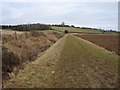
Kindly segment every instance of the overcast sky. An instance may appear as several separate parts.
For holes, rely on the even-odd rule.
[[[76,26],[82,26],[99,28],[106,29],[112,29],[117,30],[118,28],[118,3],[116,2],[69,2],[51,2],[45,1],[47,2],[2,2],[2,24],[15,24],[32,23],[37,23],[54,24],[59,24],[63,21],[67,24],[72,24]]]

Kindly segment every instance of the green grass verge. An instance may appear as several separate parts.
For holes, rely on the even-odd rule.
[[[104,33],[99,30],[85,29],[76,28],[72,27],[58,27],[55,26],[51,27],[55,30],[57,30],[63,32],[65,31],[63,30],[68,30],[71,34],[72,32],[76,33],[74,32],[79,33],[83,33],[86,34],[84,33],[88,34],[86,33],[91,34],[89,33],[96,34],[117,34],[119,33],[111,32],[106,32],[108,31],[104,32]]]
[[[104,60],[107,60],[115,62],[117,61],[117,57],[115,56],[118,56],[111,53],[109,53],[103,49],[93,46],[93,45],[81,40],[78,38],[72,35],[68,35],[65,43],[64,46],[63,52],[62,52],[61,56],[64,60],[64,58],[69,58],[70,60],[70,56],[76,59],[76,58],[82,56],[80,55],[84,55],[85,56],[84,58],[83,56],[84,60],[85,58],[86,57],[87,60],[88,58],[89,59],[90,56],[92,58],[93,56],[93,59],[96,58]],[[67,56],[63,54],[69,54],[69,57],[65,57]],[[74,57],[72,56],[75,55]]]
[[[61,52],[60,57],[56,66],[55,72],[57,73],[55,75],[56,88],[57,87],[64,87],[62,86],[69,87],[78,87],[76,88],[85,87],[93,87],[90,85],[90,81],[91,79],[94,85],[94,80],[96,83],[96,81],[104,87],[107,87],[108,81],[107,81],[102,78],[106,78],[109,77],[109,74],[117,75],[118,67],[118,56],[101,49],[101,48],[96,47],[90,44],[85,41],[81,40],[76,37],[72,35],[68,35],[66,38],[66,40],[63,46],[63,48]],[[101,82],[105,82],[106,83],[102,85]],[[58,72],[56,71],[60,71],[61,72]],[[104,74],[105,76],[101,75]],[[97,79],[95,78],[96,76],[97,78]],[[114,78],[112,77],[111,77],[112,79]],[[98,75],[95,74],[97,73]],[[70,83],[67,82],[69,81]],[[65,82],[67,83],[62,83]],[[65,76],[67,77],[64,77]]]
[[[47,33],[57,33],[63,36],[66,34],[62,31],[56,30],[35,30],[35,31]]]

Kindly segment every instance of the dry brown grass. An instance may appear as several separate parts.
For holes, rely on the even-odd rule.
[[[14,31],[10,29],[3,29],[5,30],[1,30],[3,35],[10,35],[15,33],[16,32],[17,34],[21,34],[25,32],[20,31]]]
[[[3,80],[5,80],[11,78],[12,78],[11,73],[17,74],[18,71],[24,68],[25,65],[30,62],[36,59],[36,57],[47,49],[60,38],[60,36],[56,34],[46,34],[42,32],[29,32],[31,33],[27,33],[17,34],[15,35],[14,33],[10,35],[10,34],[8,35],[4,34],[3,37],[3,46],[2,48],[3,52],[2,56],[4,57],[2,57],[3,63]]]

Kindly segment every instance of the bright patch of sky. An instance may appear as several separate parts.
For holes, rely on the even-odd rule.
[[[18,0],[18,2],[13,1],[15,0],[10,0],[14,2],[8,2],[5,0],[2,3],[2,14],[0,14],[2,18],[2,22],[1,24],[9,25],[18,24],[35,23],[54,24],[61,24],[61,23],[63,20],[66,24],[78,26],[83,27],[81,26],[88,27],[92,27],[97,28],[118,30],[118,2],[112,2],[114,0],[110,0],[111,2],[86,2],[78,2],[80,0],[75,0],[75,2],[72,2],[72,0],[67,0],[65,3],[63,0],[58,2],[57,0],[56,2],[53,0],[51,2],[47,0],[46,0],[43,2],[40,0],[34,0],[34,2],[29,2],[32,0],[24,0],[24,3],[22,0]],[[93,1],[95,0],[91,0]],[[116,0],[114,1],[118,1]]]

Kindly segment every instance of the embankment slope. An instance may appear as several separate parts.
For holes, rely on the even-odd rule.
[[[4,85],[5,88],[31,88],[91,88],[102,88],[102,87],[106,88],[110,88],[117,87],[118,73],[118,64],[117,59],[118,61],[118,56],[114,54],[108,52],[102,49],[90,44],[87,42],[72,35],[66,35],[62,38],[52,46],[39,58],[35,61],[27,65],[25,69],[22,71],[16,76]]]

